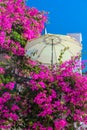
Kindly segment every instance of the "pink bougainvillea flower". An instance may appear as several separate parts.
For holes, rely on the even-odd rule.
[[[56,120],[54,121],[55,129],[58,130],[62,130],[67,124],[68,123],[64,120],[62,119],[60,120]]]
[[[5,72],[4,68],[2,67],[0,67],[0,74],[4,74]]]
[[[5,87],[9,89],[9,90],[13,90],[15,85],[15,82],[10,82],[6,84]]]

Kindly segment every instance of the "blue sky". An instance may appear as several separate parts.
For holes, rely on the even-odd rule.
[[[87,59],[87,0],[27,0],[27,5],[31,7],[34,7],[42,11],[43,10],[49,12],[48,19],[47,30],[48,33],[62,34],[73,33],[82,33],[82,37],[83,41],[82,42],[83,48],[82,55],[83,59]]]

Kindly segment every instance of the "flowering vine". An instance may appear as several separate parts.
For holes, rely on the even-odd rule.
[[[82,75],[76,71],[77,64],[78,60],[74,60],[68,61],[56,67],[50,68],[32,60],[24,56],[24,48],[26,44],[27,40],[30,40],[39,36],[41,32],[44,27],[44,22],[47,20],[43,13],[40,12],[36,9],[27,7],[22,0],[0,0],[0,52],[4,55],[0,63],[0,129],[4,129],[9,130],[9,129],[38,130],[75,130],[79,126],[81,122],[87,123],[87,77]],[[4,58],[4,63],[3,61]],[[76,122],[76,127],[75,125]]]
[[[23,56],[24,54],[24,47],[26,44],[27,40],[30,40],[39,36],[41,32],[44,27],[44,23],[46,22],[46,17],[43,12],[41,12],[34,8],[30,8],[24,4],[23,0],[0,0],[0,49],[2,46],[2,48],[7,50],[11,52],[11,53],[19,56]]]

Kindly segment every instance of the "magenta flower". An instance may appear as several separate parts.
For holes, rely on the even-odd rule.
[[[54,121],[55,129],[58,130],[62,130],[67,124],[68,123],[64,120],[62,119],[60,120],[56,120]]]
[[[46,88],[45,84],[43,84],[45,83],[41,81],[37,83],[42,87],[40,88]]]
[[[53,128],[52,127],[48,127],[47,130],[53,130]]]
[[[10,100],[11,96],[12,95],[8,92],[4,92],[2,96],[4,100],[4,102],[8,102],[6,101]]]
[[[5,87],[9,89],[9,90],[13,90],[15,85],[15,82],[10,82],[6,84]]]
[[[19,110],[19,108],[15,103],[11,108],[12,111],[14,112],[18,110]]]
[[[14,113],[10,113],[9,115],[9,119],[10,118],[15,121],[19,120],[18,119],[18,115]]]
[[[5,72],[4,68],[0,67],[0,74],[4,74]]]

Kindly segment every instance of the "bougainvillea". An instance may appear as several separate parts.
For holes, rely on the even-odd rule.
[[[0,77],[1,79],[0,84],[1,88],[0,103],[0,109],[4,111],[2,111],[1,115],[3,115],[3,119],[0,121],[3,122],[0,127],[7,128],[7,127],[12,128],[21,128],[25,130],[64,130],[77,130],[77,127],[79,127],[81,122],[87,123],[87,77],[83,76],[79,73],[74,71],[75,67],[74,66],[74,62],[76,67],[76,61],[70,61],[62,64],[57,68],[49,68],[38,63],[37,64],[33,61],[24,57],[20,61],[16,62],[16,65],[14,59],[10,59],[12,64],[14,60],[15,67],[15,71],[10,71],[12,70],[11,66],[5,69],[1,67],[0,70]],[[76,122],[76,127],[75,125]]]
[[[11,53],[19,56],[22,55],[23,57],[24,53],[24,47],[28,39],[29,40],[30,40],[39,36],[41,32],[44,27],[44,23],[46,22],[46,15],[45,17],[44,12],[41,12],[34,8],[30,8],[25,5],[23,0],[0,0],[0,49],[2,46],[2,48],[7,50],[11,52]]]
[[[17,96],[20,98],[19,94],[18,96],[17,94],[14,90],[15,86],[15,81],[12,79],[10,73],[9,75],[7,74],[6,73],[4,68],[0,67],[0,129],[8,129],[14,126],[14,125],[16,126],[19,121],[19,117],[18,114],[17,114],[20,109],[17,102],[19,101],[16,100]]]
[[[67,61],[61,65],[48,68],[47,66],[42,65],[37,62],[35,62],[28,58],[24,56],[24,47],[27,41],[39,36],[44,26],[44,22],[47,20],[43,13],[39,12],[37,9],[33,8],[26,7],[22,0],[0,0],[0,53],[4,53],[4,58],[5,62],[1,62],[0,63],[0,130],[4,129],[8,130],[10,129],[15,130],[13,129],[32,130],[74,130],[78,128],[81,122],[87,123],[87,76],[80,74],[77,70],[78,64],[78,60],[71,59],[71,61]],[[2,60],[3,61],[3,57]]]

